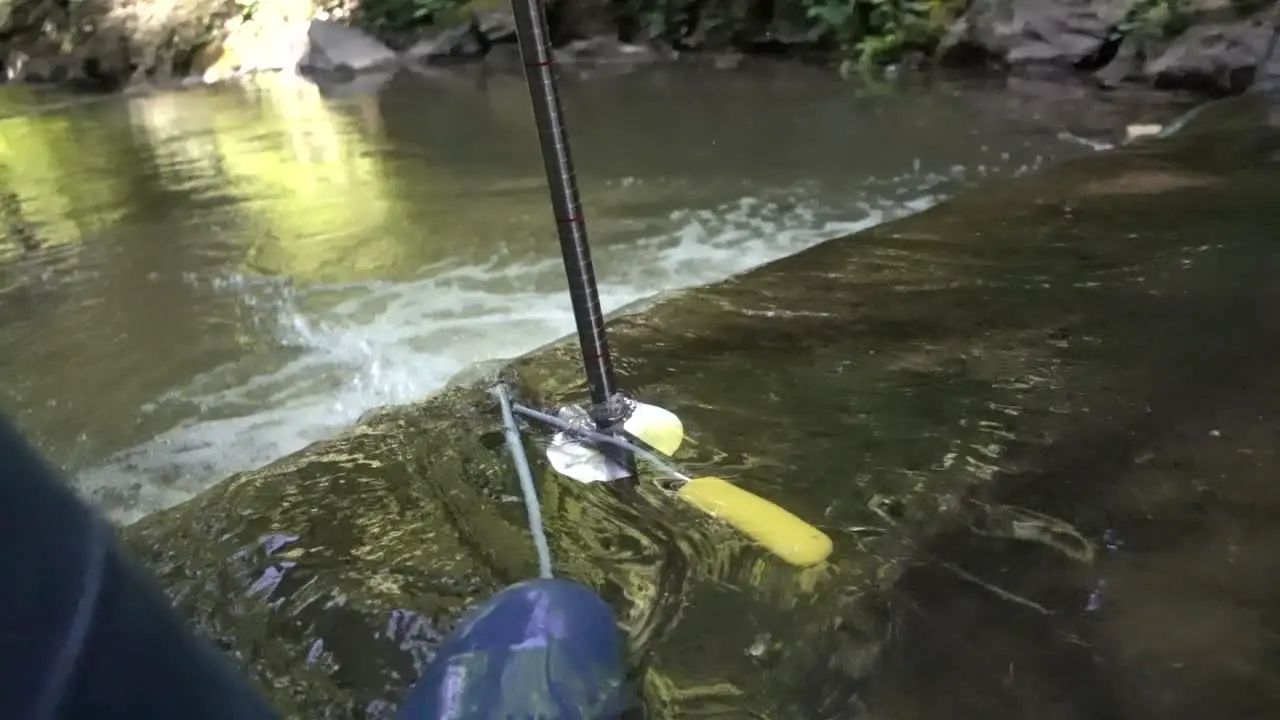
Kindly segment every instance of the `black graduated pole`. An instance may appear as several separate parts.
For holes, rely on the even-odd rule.
[[[590,390],[594,418],[600,425],[612,425],[625,419],[625,404],[618,392],[590,251],[558,90],[545,14],[540,0],[512,0],[513,14],[551,199],[585,373]],[[617,457],[635,474],[634,457]]]

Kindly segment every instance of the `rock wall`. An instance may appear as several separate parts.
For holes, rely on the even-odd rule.
[[[721,67],[734,67],[743,55],[764,53],[839,62],[845,70],[893,63],[994,66],[1034,74],[1080,75],[1108,87],[1153,86],[1229,95],[1251,85],[1262,63],[1266,80],[1280,76],[1280,66],[1271,60],[1278,4],[1272,0],[934,0],[906,4],[880,0],[553,0],[547,6],[552,35],[564,61],[654,61],[691,53],[715,53]],[[401,52],[400,62],[451,62],[514,58],[515,34],[504,0],[281,0],[185,0],[159,5],[152,0],[18,0],[0,18],[0,54],[8,80],[68,81],[83,87],[117,88],[126,84],[194,75],[217,80],[236,72],[291,69],[308,55],[307,22],[318,17],[361,28]]]
[[[1088,75],[1105,86],[1150,85],[1223,94],[1242,92],[1258,78],[1271,83],[1280,73],[1273,51],[1280,4],[1269,0],[974,0],[949,30],[939,46],[939,60],[953,65],[992,64],[1032,72],[1064,72]]]
[[[237,0],[179,0],[169,3],[153,3],[146,0],[87,0],[73,3],[68,0],[14,0],[7,15],[0,14],[0,61],[7,81],[64,82],[83,89],[115,90],[136,78],[181,74],[189,65],[197,49],[222,31],[231,19],[244,13]]]

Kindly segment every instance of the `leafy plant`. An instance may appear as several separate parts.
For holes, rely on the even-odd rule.
[[[896,61],[912,50],[930,50],[937,42],[947,25],[963,7],[964,0],[802,0],[806,5],[806,15],[837,47],[849,63],[857,67],[868,68]]]
[[[1133,5],[1113,31],[1113,36],[1117,38],[1131,36],[1159,39],[1177,35],[1187,29],[1192,18],[1191,0],[1141,0]]]

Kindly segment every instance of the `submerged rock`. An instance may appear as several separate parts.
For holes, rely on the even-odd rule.
[[[931,537],[887,599],[897,632],[885,648],[868,696],[879,717],[1023,719],[1250,717],[1268,713],[1275,701],[1269,680],[1280,672],[1272,628],[1280,590],[1277,584],[1280,501],[1276,483],[1280,380],[1276,327],[1280,325],[1280,258],[1274,240],[1280,209],[1265,200],[1280,146],[1280,130],[1265,99],[1255,97],[1214,104],[1188,119],[1174,137],[1143,145],[1147,179],[1114,184],[1094,181],[1088,202],[1075,205],[1075,219],[1042,232],[1070,253],[1090,252],[1094,237],[1168,254],[1165,262],[1151,262],[1131,282],[1148,293],[1118,297],[1111,315],[1083,315],[1066,341],[1095,347],[1076,356],[1105,369],[1106,383],[1080,386],[1073,417],[1043,443],[1009,448],[1001,472],[974,500],[993,507],[1021,506],[1068,522],[1096,548],[1093,563],[1081,563],[1056,547],[997,541],[966,526]]]
[[[1256,105],[1202,113],[1179,134],[986,188],[910,218],[831,242],[723,283],[675,295],[610,324],[622,384],[640,397],[679,413],[692,439],[680,458],[695,472],[725,476],[818,525],[836,540],[830,566],[805,572],[786,567],[727,528],[678,503],[647,477],[636,488],[581,486],[556,476],[532,453],[557,572],[595,587],[619,612],[654,716],[855,717],[866,707],[903,618],[895,582],[935,550],[930,538],[971,531],[993,542],[1045,548],[1073,568],[1094,563],[1099,538],[990,494],[1006,478],[1034,471],[1042,453],[1084,426],[1141,413],[1145,397],[1163,387],[1150,367],[1180,363],[1163,354],[1186,346],[1185,323],[1249,299],[1254,281],[1272,276],[1271,249],[1255,243],[1259,225],[1276,226],[1272,158],[1280,140]],[[503,448],[496,405],[483,382],[452,388],[415,406],[381,410],[344,435],[224,482],[196,498],[121,531],[199,629],[232,653],[290,718],[386,717],[464,608],[537,569],[516,479]],[[501,373],[531,405],[582,401],[576,342],[563,342],[515,361]],[[1213,118],[1252,113],[1228,133]]]

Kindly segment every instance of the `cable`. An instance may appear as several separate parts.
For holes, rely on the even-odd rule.
[[[538,556],[539,568],[539,576],[544,579],[553,578],[550,549],[543,526],[540,506],[533,480],[529,462],[524,448],[522,438],[512,410],[512,404],[506,386],[499,384],[494,391],[501,403],[505,439],[519,477],[530,529]]]

